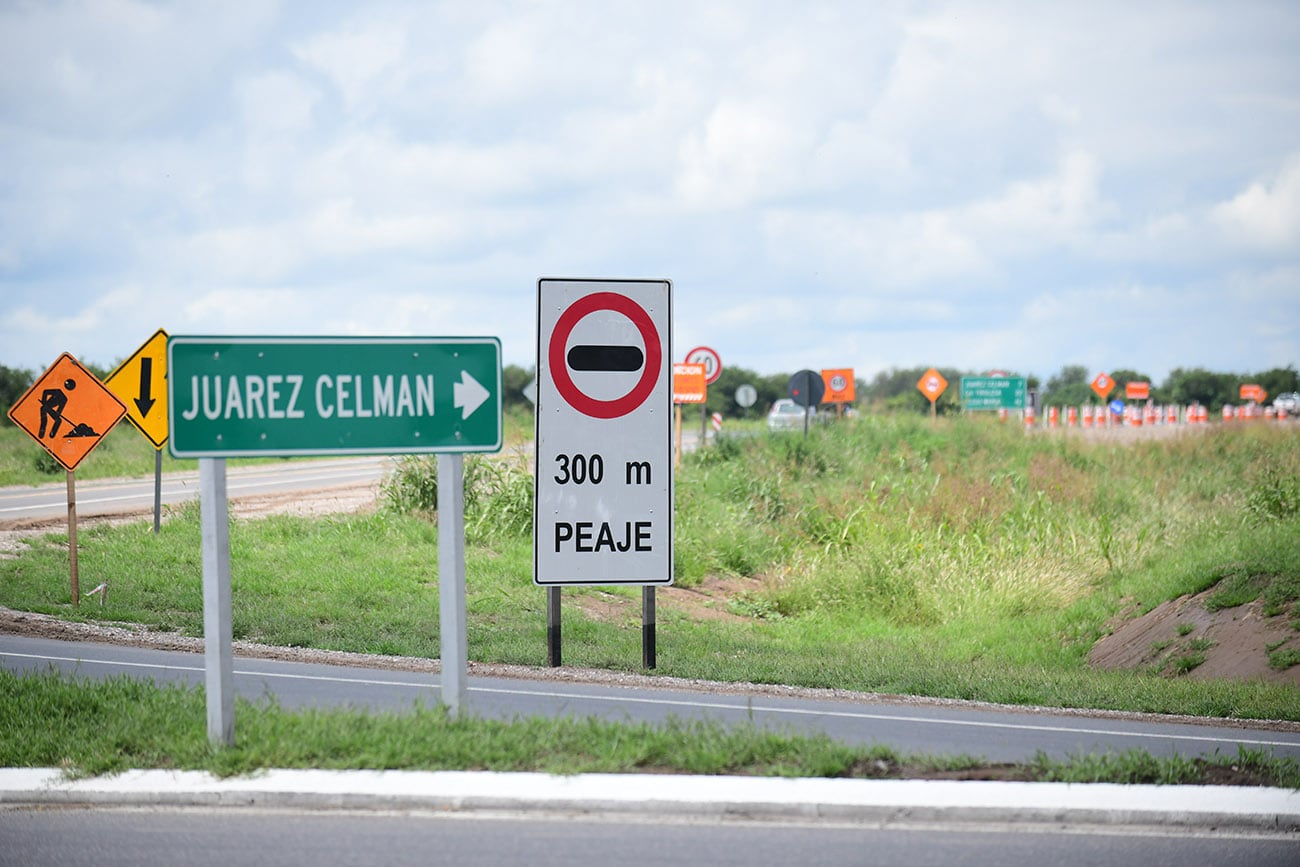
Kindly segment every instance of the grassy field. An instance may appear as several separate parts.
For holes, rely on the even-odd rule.
[[[727,602],[728,620],[704,620],[660,607],[657,673],[682,677],[840,688],[1025,704],[1300,720],[1300,691],[1287,686],[1089,670],[1085,655],[1116,613],[1204,590],[1228,574],[1300,629],[1300,450],[1291,427],[1254,425],[1123,445],[1035,435],[984,420],[886,417],[859,419],[803,435],[736,437],[687,458],[677,481],[676,581],[686,587],[725,577],[740,587]],[[380,512],[323,519],[280,517],[235,522],[231,534],[235,636],[272,644],[430,657],[439,655],[436,529],[428,514],[436,488],[430,461],[410,460],[389,483]],[[56,534],[33,540],[18,558],[0,560],[0,603],[11,608],[202,633],[198,509],[174,509],[157,537],[148,523],[84,530],[78,535],[82,585],[111,581],[107,605],[68,606],[66,538]],[[521,458],[467,460],[468,654],[475,661],[545,664],[545,593],[531,584],[531,476]],[[637,670],[641,660],[636,588],[565,590],[564,660],[570,666]]]

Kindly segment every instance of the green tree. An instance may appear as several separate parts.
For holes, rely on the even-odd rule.
[[[1268,403],[1281,394],[1291,392],[1300,392],[1300,376],[1294,366],[1289,366],[1284,368],[1274,368],[1254,375],[1250,381],[1261,386],[1268,395]]]
[[[1041,404],[1045,408],[1053,406],[1060,407],[1077,406],[1098,401],[1097,395],[1090,386],[1091,378],[1087,367],[1080,365],[1066,365],[1055,375],[1049,378],[1044,388]]]
[[[930,412],[930,400],[917,388],[917,384],[930,367],[893,368],[878,373],[869,384],[860,390],[860,400],[864,394],[867,400],[889,411],[899,411],[925,413]],[[938,414],[960,412],[960,379],[964,374],[956,368],[942,367],[936,368],[949,383],[947,388],[935,403]]]
[[[535,379],[535,371],[533,367],[525,368],[512,364],[503,366],[502,373],[502,393],[503,410],[507,410],[520,404],[531,409],[532,404],[523,394],[524,388]]]
[[[0,364],[0,407],[5,411],[0,416],[0,424],[7,425],[12,424],[7,415],[7,410],[16,403],[33,383],[36,377],[36,373],[27,369],[11,368]]]
[[[1183,405],[1198,403],[1207,407],[1210,412],[1219,412],[1225,403],[1236,403],[1241,377],[1233,374],[1216,373],[1202,368],[1175,368],[1170,374],[1164,386],[1165,391],[1173,402]]]

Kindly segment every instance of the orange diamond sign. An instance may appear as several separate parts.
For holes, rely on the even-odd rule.
[[[942,374],[932,367],[921,378],[915,386],[933,403],[938,399],[948,386],[948,382]]]
[[[9,418],[35,440],[68,471],[72,471],[126,413],[126,408],[103,384],[70,354],[64,352],[36,381],[8,412]]]
[[[1091,388],[1100,398],[1104,400],[1114,387],[1116,382],[1106,373],[1103,372],[1098,374],[1090,384]]]

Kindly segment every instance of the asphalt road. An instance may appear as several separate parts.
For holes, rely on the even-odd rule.
[[[199,809],[179,810],[53,809],[0,811],[0,865],[130,867],[142,864],[199,865],[298,865],[351,864],[564,867],[585,864],[615,864],[631,867],[695,864],[715,867],[804,864],[815,865],[906,864],[910,867],[1027,864],[1079,865],[1141,864],[1147,867],[1202,865],[1294,865],[1300,857],[1300,843],[1291,835],[1209,833],[1187,829],[1091,829],[924,824],[897,827],[819,822],[756,822],[714,817],[688,821],[626,821],[594,816],[542,816],[384,812],[362,813]]]
[[[497,720],[539,715],[660,723],[669,719],[712,720],[734,725],[751,722],[776,731],[825,735],[852,744],[884,744],[900,752],[974,756],[997,762],[1030,760],[1040,751],[1052,757],[1142,749],[1155,755],[1235,755],[1241,746],[1300,759],[1300,734],[1162,718],[1133,718],[1116,714],[1092,716],[925,700],[894,702],[864,696],[856,699],[739,694],[720,685],[714,690],[684,689],[667,680],[653,687],[491,677],[470,677],[466,711]],[[236,693],[253,701],[272,694],[284,708],[349,706],[400,711],[415,703],[436,704],[440,695],[438,674],[237,657],[235,664]],[[200,654],[126,646],[69,642],[0,634],[0,665],[14,671],[54,669],[93,678],[125,674],[166,683],[203,684],[204,660]]]
[[[230,498],[280,494],[358,484],[379,483],[394,460],[385,456],[303,461],[299,460],[227,468],[227,493]],[[75,485],[77,515],[86,518],[128,513],[152,512],[155,500],[155,480],[151,474],[146,478],[77,481]],[[0,525],[65,517],[68,512],[66,482],[35,487],[0,487]],[[170,504],[199,499],[199,475],[196,471],[163,474],[161,502]]]

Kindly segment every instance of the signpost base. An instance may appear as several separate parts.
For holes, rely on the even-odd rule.
[[[551,667],[561,667],[561,586],[547,587],[547,664]]]
[[[647,669],[656,669],[656,602],[654,586],[642,586],[642,637],[643,667]]]

